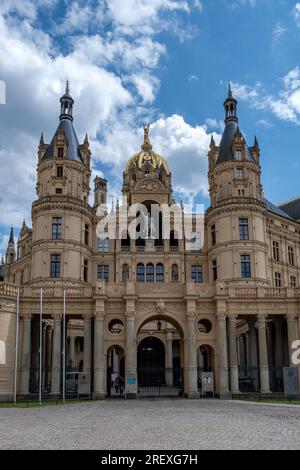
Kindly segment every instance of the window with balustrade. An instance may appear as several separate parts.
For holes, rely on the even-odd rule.
[[[251,260],[250,255],[241,255],[241,277],[245,279],[251,278]]]

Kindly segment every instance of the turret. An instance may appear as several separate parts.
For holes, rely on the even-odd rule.
[[[95,208],[99,206],[100,205],[106,205],[107,203],[107,180],[99,177],[97,176],[94,181],[94,206]]]
[[[212,139],[208,156],[209,158],[209,187],[212,204],[223,203],[224,200],[234,197],[250,197],[260,200],[262,195],[262,190],[260,182],[260,168],[259,164],[260,152],[256,137],[253,147],[248,147],[247,143],[238,125],[239,122],[237,109],[238,101],[234,98],[231,87],[229,84],[228,96],[224,102],[225,116],[225,126],[220,145],[216,146],[214,140]]]
[[[16,258],[15,244],[14,240],[14,236],[13,227],[11,227],[10,235],[8,245],[6,252],[6,264],[10,264],[14,262]]]

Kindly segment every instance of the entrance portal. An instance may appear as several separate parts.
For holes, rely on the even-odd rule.
[[[138,383],[140,387],[162,387],[165,383],[165,350],[162,341],[154,337],[148,337],[141,341],[138,348],[138,365],[137,369],[138,373]]]
[[[152,317],[142,324],[138,331],[137,367],[138,383],[138,393],[140,397],[145,396],[169,396],[171,397],[182,396],[183,392],[183,371],[182,366],[183,362],[183,335],[182,330],[173,319],[165,315],[161,314]]]

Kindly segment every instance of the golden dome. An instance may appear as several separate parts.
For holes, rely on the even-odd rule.
[[[149,137],[149,133],[150,125],[144,127],[144,142],[141,148],[141,151],[130,158],[126,166],[125,171],[126,175],[129,171],[130,167],[133,166],[137,169],[141,169],[146,162],[150,162],[150,163],[154,170],[163,167],[165,170],[167,175],[170,176],[170,171],[168,165],[163,157],[153,151],[151,143]]]

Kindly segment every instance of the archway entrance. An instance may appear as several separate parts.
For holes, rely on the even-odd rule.
[[[125,378],[125,354],[123,349],[119,346],[113,346],[108,349],[107,354],[107,397],[124,398]]]
[[[144,387],[161,387],[165,382],[165,350],[164,345],[161,340],[155,337],[148,337],[141,341],[138,348],[138,365],[137,369],[138,373],[139,386]]]
[[[182,365],[184,364],[183,357],[183,334],[181,329],[173,319],[162,314],[156,315],[144,322],[139,329],[138,333],[137,364],[138,388],[139,396],[181,396],[183,393],[183,372]]]

